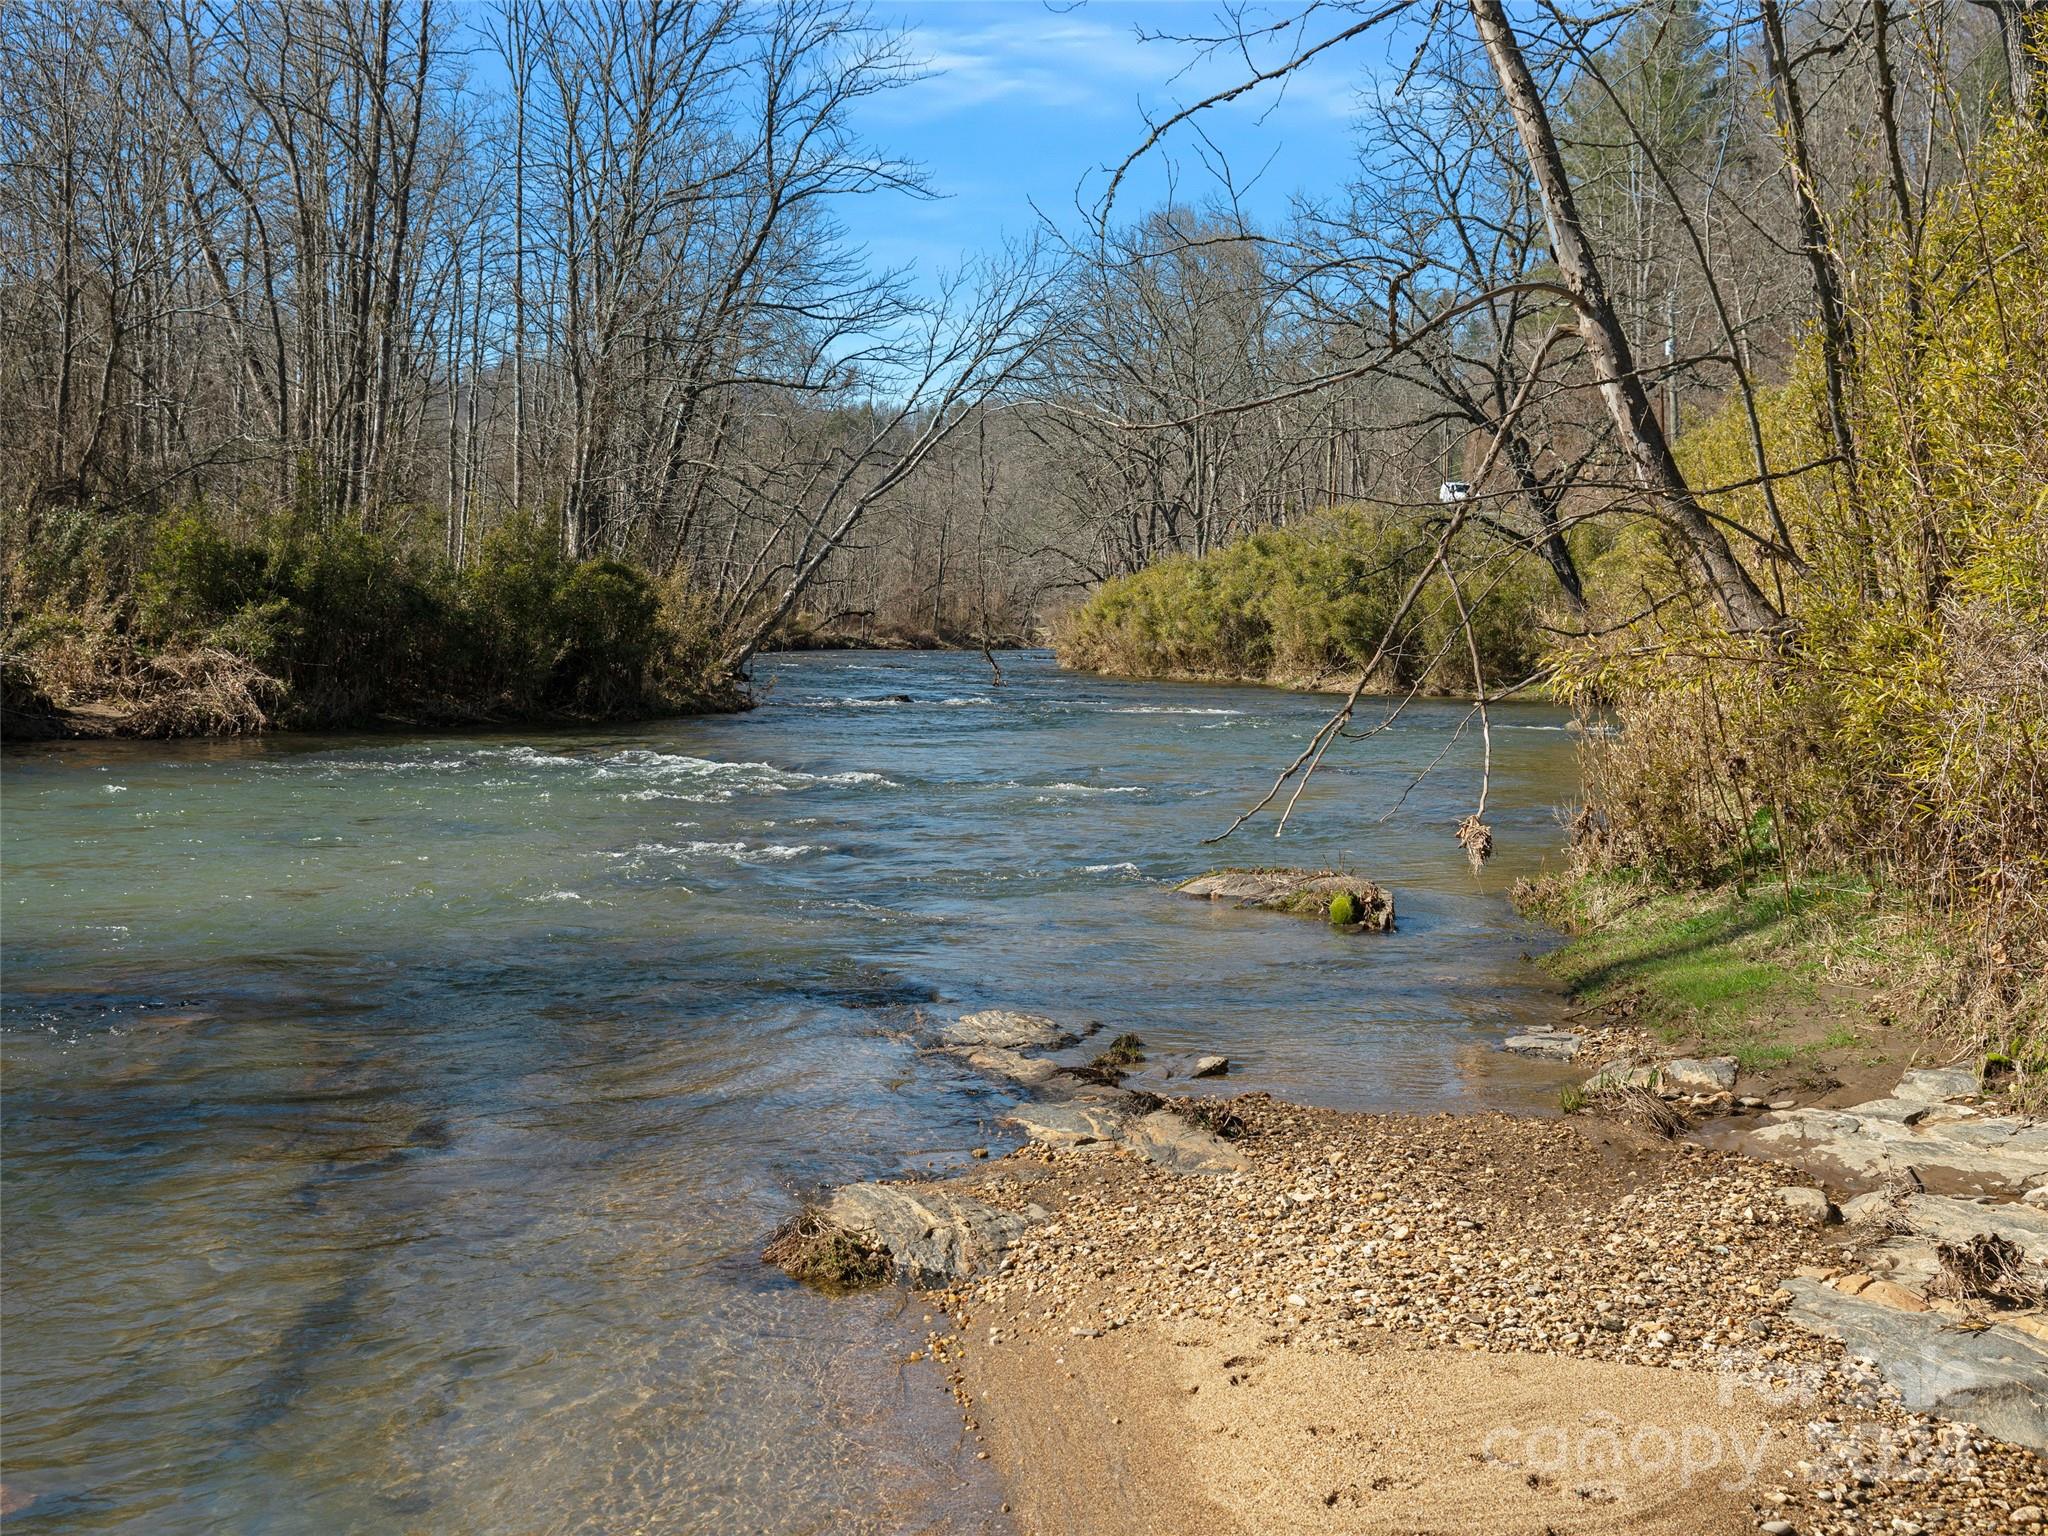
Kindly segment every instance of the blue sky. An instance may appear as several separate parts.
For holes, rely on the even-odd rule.
[[[1220,27],[1214,6],[1170,0],[1089,0],[1077,5],[1011,0],[877,0],[876,17],[901,24],[931,77],[867,103],[861,125],[874,141],[927,167],[940,199],[926,203],[898,197],[850,200],[842,212],[853,232],[884,265],[914,264],[923,277],[1034,223],[1033,204],[1067,228],[1076,224],[1076,192],[1092,207],[1106,181],[1102,167],[1120,160],[1145,139],[1145,111],[1162,114],[1243,78],[1242,60],[1234,56],[1201,61],[1185,45],[1140,41],[1139,32],[1215,33]],[[1345,184],[1352,164],[1349,126],[1367,62],[1355,44],[1316,62],[1281,94],[1270,88],[1203,115],[1204,130],[1228,158],[1246,208],[1261,219],[1282,215],[1295,192],[1330,193]],[[1199,142],[1182,129],[1119,193],[1119,210],[1133,218],[1166,197],[1169,159],[1178,168],[1180,196],[1198,202],[1216,188],[1196,158]]]

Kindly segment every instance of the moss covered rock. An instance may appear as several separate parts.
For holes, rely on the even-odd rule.
[[[1229,901],[1238,906],[1322,918],[1346,932],[1385,932],[1394,926],[1394,903],[1392,893],[1370,881],[1336,871],[1281,868],[1219,869],[1185,882],[1176,888],[1181,894],[1214,901]],[[1339,900],[1348,900],[1350,916],[1339,921]]]

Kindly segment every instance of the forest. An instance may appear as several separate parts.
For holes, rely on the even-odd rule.
[[[1583,16],[1556,5],[1345,3],[1148,40],[1165,55],[1244,64],[1238,83],[1153,117],[1107,160],[1092,200],[924,281],[874,263],[843,222],[849,199],[933,192],[919,166],[859,130],[861,105],[922,77],[912,38],[840,0],[627,0],[454,9],[386,0],[68,0],[4,13],[6,176],[0,210],[0,505],[4,505],[8,722],[170,735],[309,723],[585,717],[742,705],[752,658],[784,644],[1054,642],[1077,667],[1352,689],[1282,784],[1312,772],[1370,694],[1460,693],[1475,705],[1540,694],[1637,725],[1589,751],[1581,845],[1672,879],[1877,859],[1935,899],[2000,911],[2000,933],[2037,928],[2047,873],[2039,720],[2048,716],[2048,173],[2038,5],[1648,1]],[[1358,79],[1341,194],[1297,197],[1282,223],[1247,214],[1227,160],[1200,151],[1204,113],[1333,61]],[[1193,137],[1204,173],[1159,207],[1129,207],[1132,169]]]

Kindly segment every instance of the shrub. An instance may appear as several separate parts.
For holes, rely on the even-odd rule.
[[[1199,557],[1177,556],[1104,584],[1056,627],[1055,643],[1062,665],[1118,674],[1238,679],[1314,686],[1360,670],[1381,654],[1374,685],[1465,693],[1473,687],[1469,656],[1448,585],[1436,575],[1382,655],[1382,638],[1429,550],[1414,529],[1363,507],[1339,507],[1322,511],[1285,528],[1257,531]],[[1541,574],[1523,564],[1501,563],[1475,536],[1460,538],[1459,561],[1484,573],[1465,592],[1488,685],[1522,678],[1536,668],[1535,618],[1547,596]]]
[[[290,510],[256,520],[241,532],[200,506],[153,525],[107,517],[90,539],[75,516],[47,518],[41,528],[8,526],[7,652],[58,704],[111,703],[130,729],[155,734],[258,729],[270,723],[338,725],[391,719],[462,721],[542,716],[605,717],[667,709],[737,707],[745,699],[725,671],[718,627],[681,581],[661,585],[621,562],[568,560],[551,526],[512,519],[485,537],[474,563],[460,572],[394,538],[350,527],[324,528]]]
[[[1775,498],[1804,561],[1758,573],[1782,592],[1796,638],[1779,648],[1726,634],[1703,607],[1679,605],[1558,654],[1564,686],[1590,712],[1618,721],[1618,733],[1589,735],[1582,755],[1589,806],[1580,856],[1594,864],[1630,866],[1671,884],[1849,869],[1915,899],[1975,947],[1977,960],[1943,967],[1937,1007],[1964,1032],[1986,1041],[2012,1025],[2038,1042],[2048,930],[2048,573],[2048,134],[2011,123],[1985,144],[1969,180],[1929,205],[1916,258],[1897,239],[1858,262],[1857,350],[1848,393],[1858,460],[1852,473],[1831,464],[1779,481]],[[1775,464],[1821,464],[1831,453],[1818,361],[1809,347],[1785,385],[1760,399],[1767,448]],[[1637,529],[1592,566],[1594,597],[1617,616],[1682,585],[1654,536]],[[1747,423],[1734,404],[1680,444],[1695,485],[1731,485],[1754,478]],[[1711,510],[1751,527],[1770,524],[1760,487],[1707,495]]]

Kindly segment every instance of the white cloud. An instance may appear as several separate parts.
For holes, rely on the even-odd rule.
[[[1244,61],[1226,50],[1201,58],[1191,45],[1141,39],[1138,28],[1151,32],[1213,32],[1219,25],[1205,5],[1121,4],[1059,11],[1029,0],[999,5],[924,4],[904,11],[913,53],[924,59],[933,76],[892,96],[886,111],[899,120],[928,120],[996,102],[1045,110],[1131,118],[1141,102],[1156,114],[1241,80]],[[1280,101],[1279,111],[1345,118],[1353,112],[1357,87],[1337,59],[1311,67],[1288,83],[1283,96],[1269,87],[1243,109],[1258,112]]]

